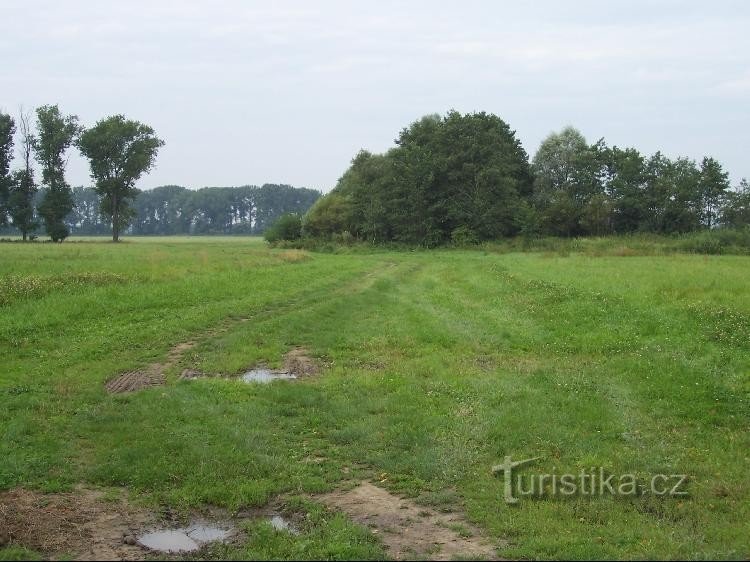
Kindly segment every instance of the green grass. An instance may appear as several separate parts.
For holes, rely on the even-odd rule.
[[[125,487],[141,502],[184,510],[210,503],[234,509],[266,504],[280,493],[296,495],[332,490],[349,479],[377,477],[386,487],[437,509],[460,509],[489,536],[508,541],[502,557],[667,559],[744,558],[750,557],[750,294],[748,257],[688,255],[606,255],[612,252],[521,253],[472,250],[357,252],[341,255],[269,249],[255,238],[142,238],[115,245],[99,240],[62,244],[1,244],[0,254],[0,488],[23,486],[49,491],[69,489],[77,483]],[[689,498],[525,498],[515,507],[502,501],[503,480],[489,472],[504,456],[541,458],[528,472],[574,472],[596,465],[616,474],[688,473]],[[383,553],[363,529],[299,499],[294,508],[309,514],[309,524],[298,537],[281,536],[257,524],[244,546],[215,556],[263,558],[373,558]],[[176,381],[179,368],[189,366],[208,372],[236,373],[261,360],[273,365],[294,345],[305,346],[327,366],[323,376],[310,381],[255,386],[224,379]],[[115,374],[164,358],[172,345],[196,337],[199,343],[170,374],[168,386],[128,395],[107,396],[102,383]]]

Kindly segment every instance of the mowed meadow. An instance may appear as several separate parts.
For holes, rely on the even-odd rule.
[[[152,509],[185,512],[211,505],[233,511],[263,506],[280,498],[306,515],[299,535],[277,536],[261,525],[249,529],[242,543],[214,547],[205,556],[244,558],[375,558],[385,556],[377,535],[316,503],[316,495],[366,480],[426,507],[462,513],[507,558],[747,559],[750,555],[750,257],[678,254],[514,252],[475,250],[309,252],[269,248],[257,238],[132,238],[115,245],[98,239],[0,246],[0,490],[30,489],[52,494],[82,485],[124,491],[132,501]],[[574,474],[598,466],[613,474],[688,474],[687,496],[524,498],[515,506],[503,502],[503,477],[490,472],[507,454],[516,459],[540,457],[526,472]],[[285,352],[303,346],[323,366],[318,376],[254,386],[234,377],[257,364],[279,367]],[[104,384],[115,376],[165,359],[173,347],[188,340],[196,344],[167,369],[166,385],[126,394],[107,394]],[[184,368],[226,376],[179,380]],[[30,554],[13,546],[0,556]]]

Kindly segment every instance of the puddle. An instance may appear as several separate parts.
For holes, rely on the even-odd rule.
[[[201,524],[196,524],[185,529],[187,536],[200,543],[219,541],[223,541],[229,537],[231,533],[231,529],[228,529]]]
[[[181,553],[197,551],[206,543],[226,540],[232,533],[231,526],[220,527],[196,523],[187,527],[178,529],[152,531],[139,537],[137,543],[146,549],[165,553]]]
[[[273,371],[266,368],[258,368],[248,371],[240,377],[242,381],[249,383],[268,383],[277,380],[293,380],[298,379],[296,375],[286,372]]]
[[[283,517],[276,515],[270,518],[270,523],[273,528],[278,531],[287,532],[294,535],[298,535],[299,531],[295,528],[287,521]]]
[[[199,549],[200,545],[185,533],[178,530],[168,530],[164,531],[154,531],[141,536],[138,540],[138,544],[150,550],[168,553],[192,552]]]

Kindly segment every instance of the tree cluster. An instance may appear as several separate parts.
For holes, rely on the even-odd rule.
[[[433,246],[451,242],[465,244],[514,235],[539,235],[570,236],[641,232],[679,233],[724,226],[741,227],[749,224],[750,191],[744,179],[737,190],[731,190],[727,173],[715,159],[706,157],[699,163],[686,158],[669,159],[660,152],[648,157],[633,148],[608,147],[603,139],[591,145],[577,130],[569,127],[546,138],[531,161],[511,128],[499,117],[484,113],[461,114],[453,110],[443,117],[430,115],[406,127],[395,141],[396,146],[382,155],[361,151],[330,193],[318,201],[302,219],[302,236],[330,238],[344,235],[373,242],[397,242]]]
[[[30,115],[20,111],[17,132],[15,121],[10,115],[0,112],[0,226],[10,223],[20,232],[25,241],[38,227],[40,218],[47,233],[53,241],[62,241],[70,234],[67,220],[74,207],[73,192],[65,179],[68,148],[75,145],[89,161],[98,199],[97,207],[110,221],[114,241],[118,240],[120,231],[127,225],[132,215],[130,204],[137,194],[136,181],[153,167],[158,150],[163,144],[150,127],[119,115],[100,120],[95,126],[85,129],[79,125],[77,115],[62,115],[57,105],[46,105],[36,109],[36,133]],[[11,173],[14,141],[18,131],[21,166]],[[41,167],[41,184],[36,183],[35,162]],[[43,195],[40,201],[37,196],[41,188]]]
[[[514,234],[520,229],[522,220],[527,214],[533,183],[527,155],[513,131],[499,117],[484,113],[462,115],[454,111],[442,118],[436,115],[427,116],[403,130],[396,140],[396,147],[381,155],[360,151],[330,194],[318,201],[305,217],[303,229],[310,236],[323,236],[346,232],[355,237],[374,242],[392,241],[434,246],[455,240],[486,240]]]

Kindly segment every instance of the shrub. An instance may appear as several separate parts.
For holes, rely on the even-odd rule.
[[[270,243],[275,243],[281,241],[291,241],[301,239],[302,226],[301,217],[296,214],[285,214],[280,217],[271,227],[267,229],[264,235],[265,240]]]

